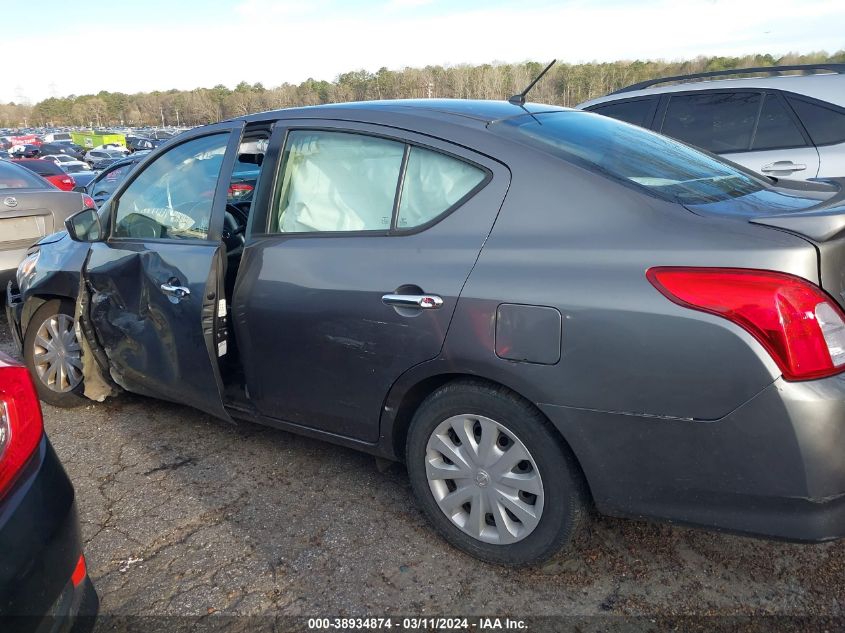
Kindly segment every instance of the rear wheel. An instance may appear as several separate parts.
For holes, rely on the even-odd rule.
[[[412,486],[423,510],[434,525],[454,546],[488,562],[512,565],[534,564],[549,558],[568,543],[585,515],[585,495],[580,473],[570,453],[564,449],[546,419],[530,404],[506,389],[475,381],[460,381],[440,388],[425,400],[416,413],[411,424],[406,449],[407,466]]]
[[[85,402],[81,347],[75,333],[74,303],[68,300],[55,299],[46,302],[33,315],[28,324],[24,341],[24,359],[35,384],[40,399],[49,404],[60,407],[68,407],[79,406]]]

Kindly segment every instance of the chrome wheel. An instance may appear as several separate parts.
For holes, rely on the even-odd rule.
[[[458,528],[478,540],[493,544],[510,544],[524,539],[536,528],[542,515],[544,499],[543,484],[534,459],[520,440],[503,425],[487,417],[465,414],[451,417],[439,424],[430,435],[426,448],[426,475],[430,489],[439,508]]]
[[[43,322],[36,333],[33,350],[33,363],[38,377],[43,384],[52,391],[60,393],[70,392],[80,385],[83,379],[81,355],[81,348],[76,337],[73,318],[60,312],[52,316]]]

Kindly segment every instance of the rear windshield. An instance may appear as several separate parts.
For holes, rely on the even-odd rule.
[[[492,124],[491,129],[582,166],[633,186],[664,199],[685,204],[705,204],[733,199],[755,193],[768,187],[764,182],[725,162],[661,135],[606,117],[585,112],[555,112],[510,118]]]
[[[33,172],[42,176],[48,176],[61,175],[65,172],[52,161],[42,160],[39,159],[20,163],[20,165]]]
[[[50,188],[50,185],[33,173],[17,165],[4,161],[0,161],[0,190],[9,189],[21,189],[28,188],[43,189]]]

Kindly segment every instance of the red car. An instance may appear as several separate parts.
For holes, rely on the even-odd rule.
[[[42,177],[58,188],[65,191],[72,191],[76,185],[74,179],[57,165],[51,161],[39,159],[17,159],[12,162],[17,163]]]

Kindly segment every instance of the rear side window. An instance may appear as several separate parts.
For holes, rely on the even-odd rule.
[[[647,128],[651,125],[656,107],[657,99],[639,99],[629,101],[607,104],[603,104],[589,109],[589,111],[606,116],[632,124]]]
[[[41,189],[52,188],[49,184],[32,172],[18,166],[5,161],[0,161],[0,190],[11,189],[19,189],[28,188]]]
[[[759,93],[742,92],[728,93],[709,92],[705,93],[675,96],[671,96],[663,121],[661,133],[716,153],[744,151],[749,149],[753,134],[761,97]]]
[[[802,122],[815,145],[827,145],[845,142],[845,111],[835,109],[793,97],[787,97],[790,104]]]
[[[398,141],[349,132],[311,131],[291,131],[287,137],[270,228],[271,232],[293,233],[409,230],[426,224],[463,202],[485,182],[488,172],[457,158]]]
[[[786,107],[776,95],[766,94],[751,149],[756,150],[767,150],[805,146],[806,142],[803,136]]]
[[[403,159],[404,145],[398,142],[355,134],[330,132],[293,131],[289,134],[284,153],[282,168],[283,177],[276,208],[277,214],[273,229],[282,232],[317,232],[389,230],[399,175]]]

